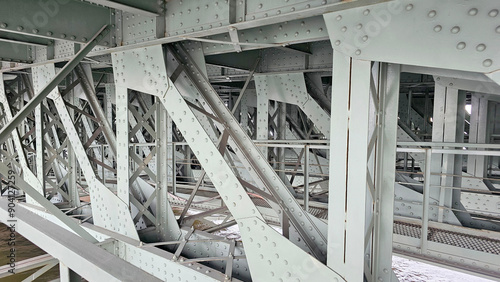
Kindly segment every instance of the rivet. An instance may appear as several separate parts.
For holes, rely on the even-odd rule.
[[[32,33],[36,34],[40,31],[38,29],[34,29],[33,28]]]
[[[466,43],[465,42],[461,42],[457,44],[457,49],[462,50],[466,47]]]
[[[368,36],[366,35],[362,37],[363,42],[364,41],[367,41],[368,40]]]
[[[499,25],[496,29],[496,32],[499,33],[500,33],[500,27]]]
[[[476,50],[479,52],[481,52],[485,50],[486,49],[486,45],[484,44],[479,44],[478,46],[477,44]]]
[[[461,27],[455,26],[451,29],[451,33],[456,34],[460,32],[460,28]]]
[[[408,4],[406,7],[406,10],[409,11],[413,9],[413,5],[412,4]]]
[[[442,26],[440,25],[438,25],[434,27],[434,31],[436,32],[440,32],[442,30]]]
[[[345,26],[344,25],[341,29],[342,32],[346,32],[347,31],[347,27]]]
[[[496,17],[498,15],[499,11],[496,9],[492,10],[491,10],[488,15],[491,17]]]
[[[361,53],[361,49],[360,51],[359,49],[355,51],[356,56],[357,55],[360,55]]]
[[[18,31],[22,31],[24,28],[25,27],[19,26],[17,28]]]
[[[491,59],[487,59],[483,61],[483,66],[486,67],[490,67],[492,65],[492,61]]]
[[[340,21],[342,18],[341,14],[340,16],[339,14],[336,18],[337,21]]]
[[[469,10],[468,14],[471,16],[475,16],[478,12],[479,11],[475,8],[473,8]]]
[[[1,23],[0,26],[2,28],[6,28],[8,26],[7,23]]]
[[[363,26],[360,22],[357,26],[357,29],[361,29]]]
[[[341,42],[340,40],[336,40],[334,44],[337,46],[339,46]]]
[[[368,9],[367,9],[363,11],[363,15],[367,16],[368,15],[370,14],[370,10]]]
[[[436,16],[436,11],[434,10],[432,10],[428,13],[428,17],[433,18]]]

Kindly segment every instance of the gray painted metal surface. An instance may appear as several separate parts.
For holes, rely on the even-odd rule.
[[[53,0],[34,3],[25,0],[4,2],[0,11],[0,54],[2,81],[0,88],[0,167],[4,176],[15,171],[19,232],[60,261],[61,281],[79,275],[88,280],[286,281],[318,279],[324,281],[397,281],[391,266],[392,250],[400,254],[485,277],[499,279],[499,155],[500,117],[497,113],[500,75],[498,53],[499,11],[495,1],[368,0],[348,1],[326,0],[259,1],[255,0],[221,0],[204,3],[192,0],[157,1]],[[1,192],[0,220],[7,223],[7,189]],[[51,262],[35,274],[40,274],[56,262]]]

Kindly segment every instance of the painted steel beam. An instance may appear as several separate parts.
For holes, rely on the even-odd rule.
[[[108,26],[102,26],[99,30],[92,38],[89,43],[76,54],[57,74],[47,85],[47,86],[32,98],[14,117],[0,132],[0,142],[3,142],[10,133],[17,127],[19,123],[27,117],[29,113],[35,109],[52,91],[80,62],[98,43],[109,31]]]
[[[471,96],[471,115],[470,122],[469,143],[487,143],[489,136],[488,131],[488,100],[479,93],[476,93]],[[487,177],[487,171],[486,156],[469,156],[467,163],[467,172],[476,177]],[[462,184],[468,186],[469,181]]]
[[[463,142],[463,125],[460,129],[460,118],[463,122],[464,119],[460,117],[460,112],[465,112],[465,93],[459,93],[460,90],[441,86],[436,84],[435,90],[433,119],[432,138],[432,142]],[[431,175],[431,186],[454,187],[454,182],[457,179],[448,175],[455,175],[455,156],[448,154],[432,155],[431,172],[437,172],[444,175]],[[461,192],[445,188],[432,189],[430,194],[432,198],[438,199],[440,208],[439,207],[437,221],[449,223],[455,218],[452,213],[443,207],[452,207],[452,194]],[[461,132],[462,140],[458,140]]]
[[[18,262],[16,262],[16,273],[20,273],[31,270],[35,269],[48,264],[48,263],[57,262],[57,260],[52,257],[48,254],[44,254],[46,255],[41,255],[33,258],[29,258]],[[9,273],[10,265],[6,265],[1,267],[0,268],[0,279],[5,278],[15,274]]]
[[[28,0],[4,0],[0,12],[0,30],[11,33],[30,36],[34,36],[52,39],[67,40],[83,43],[89,42],[96,30],[98,30],[103,26],[112,24],[111,19],[111,10],[107,8],[87,3],[82,1],[66,0],[61,0],[41,1],[35,2]],[[110,45],[110,35],[103,41],[103,45]]]
[[[12,131],[12,140],[16,149],[18,153],[19,162],[23,170],[30,171],[28,164],[27,159],[22,146],[20,133],[18,128]],[[13,117],[11,108],[5,92],[3,79],[0,83],[0,104],[2,104],[4,108],[4,117],[6,121],[10,121]]]
[[[28,160],[23,147],[19,133],[19,128],[16,128],[12,133],[12,139],[15,148],[19,157],[19,161],[23,172],[22,174],[25,180],[33,187],[36,192],[40,194],[44,194],[44,182],[39,180],[35,174],[32,171],[28,165]],[[3,81],[0,87],[0,103],[4,104],[6,122],[11,121],[12,119],[12,112],[4,90],[4,86]],[[36,155],[36,164],[40,166],[39,170],[43,172],[44,154],[42,153]],[[42,204],[35,200],[30,195],[26,195],[26,202],[31,204],[38,205]],[[41,135],[41,114],[39,117],[37,114],[36,120],[39,122],[37,127],[35,124],[35,130],[38,132],[38,128],[40,128],[40,132],[34,134],[37,135]],[[40,172],[40,177],[43,177],[43,173]],[[43,142],[37,142],[40,146]]]
[[[54,40],[49,39],[31,36],[13,33],[2,31],[0,31],[0,41],[9,42],[28,45],[42,47],[46,47],[54,44]]]
[[[118,21],[115,28],[116,39],[119,43],[124,42],[124,46],[105,49],[101,48],[92,52],[91,56],[98,56],[114,52],[180,41],[189,38],[198,40],[207,36],[222,35],[203,46],[205,52],[214,54],[221,53],[226,53],[234,50],[232,42],[228,41],[228,33],[230,27],[236,28],[241,36],[245,35],[245,39],[240,43],[245,51],[245,45],[251,49],[269,47],[280,47],[301,42],[310,42],[328,38],[326,28],[322,27],[324,22],[321,16],[325,13],[382,2],[387,0],[375,0],[341,1],[335,0],[321,1],[317,0],[304,2],[300,0],[286,3],[281,6],[273,4],[273,9],[277,14],[273,15],[269,14],[267,9],[261,9],[254,14],[246,16],[246,5],[257,7],[261,1],[252,0],[250,1],[236,1],[216,2],[211,5],[196,5],[197,1],[185,1],[183,5],[179,5],[173,1],[168,1],[166,9],[170,11],[163,17],[154,18],[156,23],[145,23],[138,17],[125,21],[127,16],[116,14]],[[194,22],[199,21],[197,28],[186,28],[179,30],[178,35],[167,32],[163,38],[162,20],[169,22],[174,16],[170,13],[175,13],[177,18],[183,18],[187,21]],[[222,21],[211,19],[210,15],[221,17],[225,17],[226,11],[230,12],[231,21],[227,18]],[[127,28],[127,22],[133,30],[127,33],[122,30]],[[25,68],[23,65],[9,69],[12,70]],[[263,45],[262,40],[275,43]],[[64,61],[64,58],[56,58],[54,62]],[[222,45],[219,39],[230,42]],[[199,18],[194,15],[203,11]],[[173,8],[168,5],[180,6]],[[191,14],[187,18],[185,14]],[[248,33],[244,32],[248,29]]]
[[[87,0],[90,2],[97,4],[114,9],[133,14],[140,14],[149,17],[155,17],[160,15],[163,11],[157,0],[150,0],[146,1],[142,0],[141,1],[129,0]]]
[[[282,2],[279,1],[265,2],[257,0],[215,2],[210,5],[201,5],[196,1],[169,1],[166,5],[167,12],[166,16],[167,24],[167,36],[174,36],[178,34],[189,36],[199,37],[200,31],[214,31],[222,27],[228,33],[228,25],[239,30],[285,22],[317,16],[330,12],[376,3],[384,2],[387,0],[361,0],[348,2],[336,0],[297,0]],[[191,14],[193,17],[186,18],[181,15]]]
[[[116,139],[111,124],[109,123],[97,97],[95,89],[89,79],[84,69],[81,64],[75,65],[75,72],[77,76],[81,80],[80,84],[87,99],[91,107],[94,114],[99,121],[99,125],[103,128],[103,133],[106,138],[106,140],[112,153],[116,156],[116,148],[117,150]]]
[[[493,0],[481,0],[472,2],[465,0],[444,0],[437,3],[432,0],[422,0],[415,3],[409,0],[401,1],[387,1],[383,3],[329,13],[324,15],[333,48],[338,51],[357,59],[461,70],[485,73],[489,73],[500,70],[500,62],[497,47],[500,43],[500,27],[496,18],[499,12],[497,2]]]
[[[63,282],[77,282],[82,280],[81,276],[80,276],[65,265],[63,262],[59,261],[59,265],[60,281]]]
[[[33,51],[33,47],[25,44],[20,44],[20,43],[5,39],[0,39],[0,61],[14,62],[27,63],[33,63],[34,59],[32,51]]]
[[[306,279],[312,277],[327,279],[335,278],[342,280],[337,274],[318,261],[272,229],[262,220],[262,216],[248,196],[242,185],[220,153],[190,107],[172,81],[166,75],[163,51],[160,45],[145,49],[132,50],[124,53],[120,52],[113,55],[113,61],[124,62],[115,65],[116,82],[123,87],[128,87],[160,97],[165,107],[204,167],[217,188],[228,208],[240,225],[244,243],[248,241],[251,246],[244,250],[255,280],[270,279],[274,276],[280,278],[293,277]],[[215,94],[203,93],[203,99],[208,102],[216,115],[226,123],[226,130],[230,130],[231,137],[239,141],[243,138],[241,128],[236,128],[236,122],[228,109],[222,110],[221,107],[225,107]],[[270,168],[268,163],[262,157],[254,145],[244,146],[239,143],[232,143],[233,150],[249,150],[253,155],[245,157],[259,163],[258,167],[254,162],[253,166],[260,170]],[[285,262],[280,259],[276,266],[262,261],[262,258],[273,259],[273,248],[284,250],[292,255],[287,258]],[[302,221],[307,226],[315,227],[301,210],[300,206],[293,205],[293,212],[297,213],[298,227]],[[207,83],[200,71],[195,66],[187,70],[203,81],[203,86]],[[282,183],[274,192],[279,195],[283,193],[289,193]],[[291,196],[282,198],[291,208],[294,200]],[[316,234],[311,240],[320,240],[320,234]],[[138,64],[146,60],[152,60],[150,64]],[[270,184],[264,188],[276,189]],[[280,181],[276,176],[273,182]],[[137,70],[143,75],[137,76]],[[125,97],[118,96],[117,100]]]
[[[171,54],[175,57],[179,64],[186,65],[185,78],[194,85],[199,98],[205,101],[204,107],[207,112],[212,112],[223,121],[226,126],[216,125],[220,131],[230,128],[230,132],[231,138],[229,143],[232,148],[239,148],[235,152],[239,159],[244,164],[252,178],[256,182],[258,187],[271,194],[278,200],[278,207],[273,202],[269,202],[278,213],[281,208],[288,217],[301,239],[296,241],[305,243],[308,249],[321,261],[325,260],[326,252],[326,225],[321,221],[308,213],[301,213],[302,209],[288,189],[269,164],[265,155],[260,154],[259,150],[235,120],[228,108],[224,105],[207,80],[203,79],[198,65],[194,63],[190,53],[183,46],[177,45],[169,49]]]
[[[286,53],[295,54],[306,55],[306,53],[289,48],[282,47],[302,43],[324,40],[328,39],[328,35],[325,24],[322,16],[315,16],[315,17],[296,19],[288,21],[285,26],[283,23],[278,23],[251,28],[243,30],[233,30],[229,29],[229,34],[237,34],[240,41],[238,44],[242,51],[247,51],[271,47],[278,48],[288,52]],[[227,34],[223,33],[202,38],[195,38],[191,39],[203,41],[203,49],[206,55],[213,55],[227,53],[235,50],[235,43],[230,40]],[[187,35],[186,38],[192,38]]]
[[[70,232],[49,221],[37,216],[25,208],[18,205],[15,213],[16,221],[16,231],[54,257],[62,261],[70,268],[89,281],[161,281],[161,280],[139,268],[119,258],[96,245],[74,235]],[[0,198],[0,219],[3,223],[8,224],[9,214],[7,210],[8,202],[6,198]]]
[[[377,123],[374,129],[377,139],[373,152],[374,161],[373,166],[373,181],[369,182],[373,185],[374,192],[373,199],[374,206],[373,217],[373,237],[372,241],[373,251],[371,258],[372,272],[372,281],[391,281],[393,277],[392,264],[392,238],[393,226],[394,204],[394,190],[395,174],[392,169],[395,167],[396,153],[397,127],[398,117],[397,113],[400,84],[400,72],[401,66],[394,64],[378,63],[374,72],[376,72],[378,91],[375,95],[378,99],[373,103],[377,104],[375,115],[378,116]]]
[[[167,32],[165,37],[146,40],[141,39],[133,44],[107,49],[98,50],[92,53],[92,56],[96,56],[143,47],[175,42],[184,40],[188,37],[195,38],[228,33],[229,25],[236,28],[240,31],[247,29],[255,28],[258,33],[258,27],[276,24],[276,29],[280,29],[280,23],[320,16],[326,13],[365,5],[378,3],[388,1],[386,0],[373,0],[341,1],[335,0],[325,1],[314,0],[307,3],[303,1],[297,1],[292,5],[285,4],[282,8],[274,11],[280,10],[280,14],[265,16],[265,10],[262,14],[262,17],[253,20],[253,16],[246,19],[238,20],[230,24],[228,20],[221,22],[217,20],[213,21],[216,15],[221,16],[222,11],[226,11],[232,9],[231,7],[227,8],[221,6],[228,5],[234,5],[234,1],[220,2],[215,2],[208,8],[213,10],[208,13],[204,13],[197,27],[188,28],[180,30],[177,35]],[[166,8],[169,12],[164,17],[169,27],[169,18],[175,17],[182,18],[181,11],[184,16],[188,13],[196,11],[196,7],[203,11],[206,5],[196,5],[190,9],[186,6],[181,8],[172,8],[167,5],[178,5],[177,1],[168,1]],[[284,44],[296,42],[292,37],[297,31],[295,26],[289,30],[286,24],[281,26],[281,32],[286,33],[289,40],[274,45],[274,47],[280,47]],[[236,14],[240,14],[244,15],[245,5],[239,4]],[[262,1],[256,0],[251,0],[256,7]],[[187,19],[196,22],[197,18],[194,16]],[[196,1],[191,1],[190,5],[196,4]],[[231,41],[231,51],[235,50],[233,49]],[[171,13],[177,13],[174,17]],[[307,34],[306,28],[303,33]],[[203,23],[202,19],[208,21]],[[310,25],[317,27],[314,23]],[[243,3],[241,0],[236,3]],[[209,17],[213,14],[213,18]],[[326,33],[325,29],[322,30]]]
[[[182,281],[182,278],[197,281],[223,281],[225,277],[224,273],[220,272],[220,263],[214,267],[210,262],[206,263],[214,268],[195,262],[187,263],[187,257],[181,256],[177,262],[173,260],[174,253],[156,247],[166,244],[168,242],[161,242],[157,244],[147,244],[130,238],[104,228],[87,223],[83,223],[82,226],[100,241],[97,245],[119,258],[129,263],[129,265],[137,267],[148,273],[153,275],[162,280],[167,280],[174,279]],[[211,257],[220,256],[222,252],[227,252],[229,246],[228,241],[220,237],[195,230],[189,239],[195,240],[208,241],[213,240],[214,244],[205,245],[195,242],[187,244],[193,256],[200,252]],[[33,216],[46,219],[49,223],[51,222],[60,227],[65,227],[54,216],[39,208],[34,208],[21,203],[20,206],[30,211]],[[238,250],[242,246],[237,246],[234,253],[235,256],[240,256],[239,260],[234,263],[237,272],[247,272],[248,266],[244,263],[243,253]],[[233,281],[238,282],[241,280],[233,278]],[[186,235],[186,229],[182,232]],[[181,243],[177,240],[175,244]],[[87,271],[92,271],[92,269],[87,269]]]
[[[74,232],[89,242],[93,243],[97,242],[95,238],[89,234],[79,225],[72,219],[66,216],[59,208],[55,206],[41,194],[36,190],[22,178],[18,177],[16,181],[15,185],[21,188],[25,193],[31,197],[43,207],[50,212],[70,228]],[[0,163],[0,172],[6,179],[9,175],[9,168],[4,163]]]
[[[259,51],[248,51],[241,54],[233,53],[206,56],[205,59],[207,64],[222,66],[239,69],[251,70],[259,56],[260,56]]]
[[[498,95],[500,92],[500,85],[496,82],[489,80],[488,76],[484,75],[484,79],[479,78],[475,80],[467,78],[461,78],[453,76],[444,76],[440,75],[438,76],[434,76],[435,83],[440,85],[443,87],[448,87],[452,86],[457,89],[469,91],[479,93],[492,94],[487,98],[498,102],[500,98]]]
[[[365,254],[365,229],[369,224],[370,219],[366,217],[367,201],[367,177],[368,169],[367,165],[369,154],[368,146],[369,138],[369,113],[371,62],[352,59],[339,52],[334,52],[333,82],[332,105],[331,141],[330,158],[330,179],[335,179],[329,183],[328,240],[329,244],[327,265],[335,270],[347,281],[363,281],[366,261]]]
[[[266,95],[269,99],[281,102],[297,105],[327,138],[330,138],[330,114],[321,108],[317,102],[309,94],[306,88],[304,73],[290,73],[288,74],[266,75],[256,75],[255,78],[256,87],[258,96],[262,95]]]
[[[96,177],[95,172],[90,162],[89,158],[81,141],[73,120],[69,113],[65,103],[58,90],[54,90],[48,97],[54,102],[54,106],[73,149],[78,159],[79,164],[88,185],[92,206],[92,212],[94,224],[105,228],[109,228],[119,233],[132,238],[139,238],[132,220],[128,207],[128,203],[123,202]],[[33,73],[39,73],[38,79],[47,81],[56,76],[54,64],[49,64],[43,67],[36,67]],[[112,206],[114,208],[107,208]]]

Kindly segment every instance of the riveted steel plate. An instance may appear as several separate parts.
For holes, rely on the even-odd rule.
[[[358,59],[387,62],[481,72],[491,72],[500,69],[499,51],[496,47],[500,42],[500,27],[498,2],[489,0],[469,1],[463,0],[445,0],[441,1],[425,0],[420,1],[403,0],[387,2],[366,7],[361,7],[330,13],[324,15],[333,48],[338,51]]]

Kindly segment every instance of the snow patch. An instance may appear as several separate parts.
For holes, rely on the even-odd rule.
[[[440,267],[396,256],[393,256],[392,261],[392,267],[398,279],[402,282],[474,282],[488,282],[493,281],[482,278]]]

